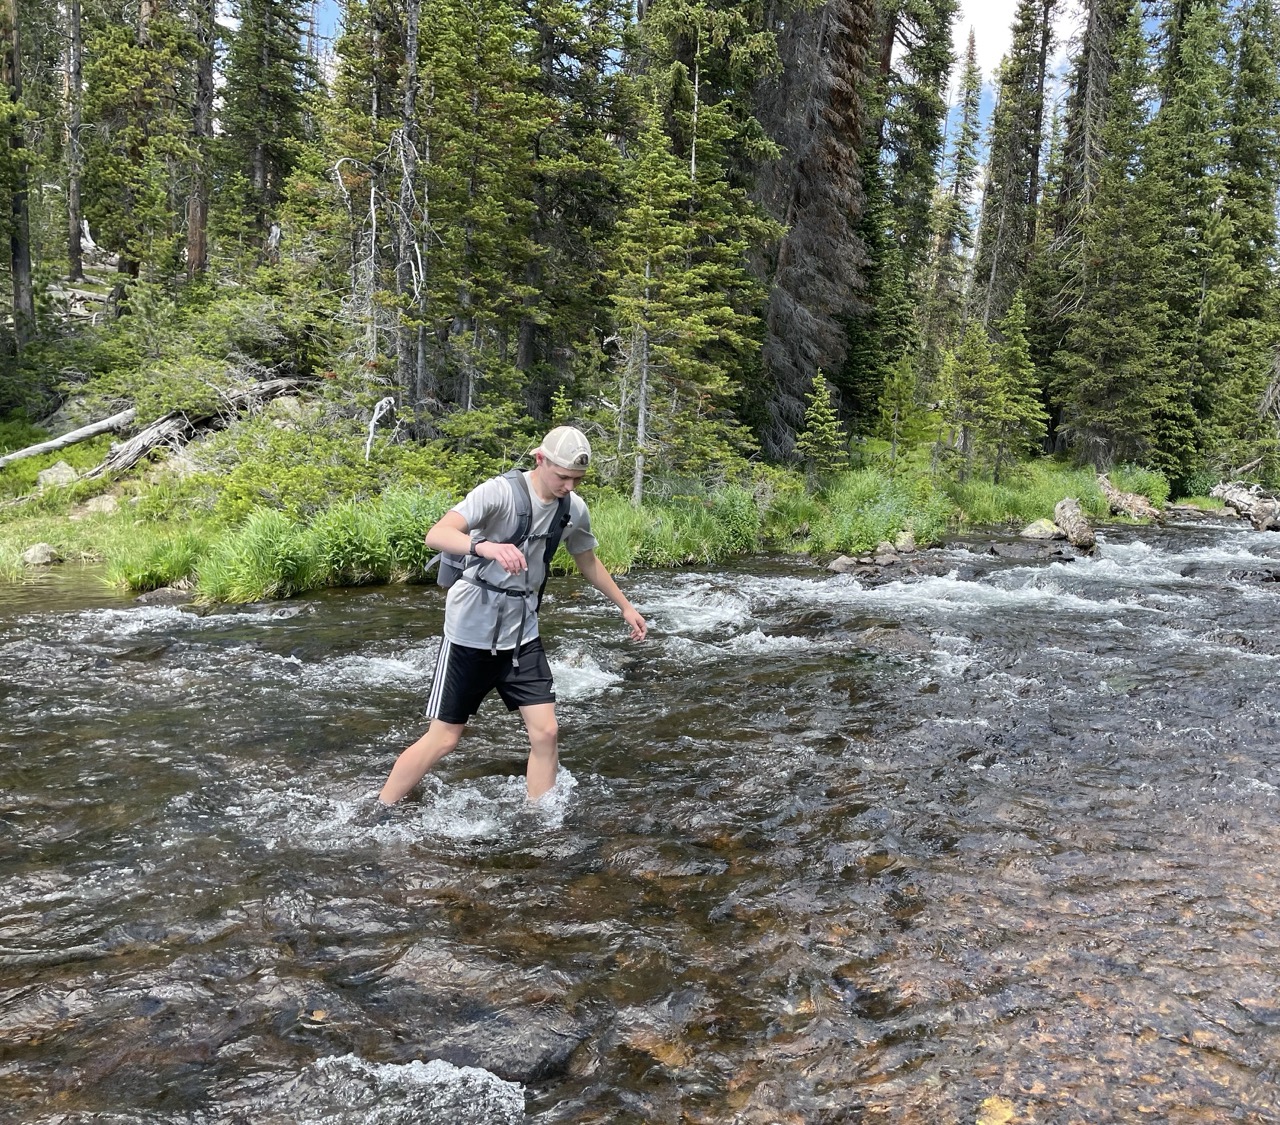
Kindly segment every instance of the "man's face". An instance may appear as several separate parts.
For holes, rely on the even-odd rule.
[[[541,476],[545,487],[557,498],[572,492],[586,475],[585,470],[567,469],[554,464],[539,454],[537,469]]]

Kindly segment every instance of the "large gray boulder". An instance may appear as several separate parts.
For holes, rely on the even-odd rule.
[[[73,483],[78,479],[78,473],[65,461],[60,460],[56,464],[37,473],[37,485],[40,490],[51,487],[64,487]]]
[[[40,542],[28,547],[21,556],[22,562],[25,566],[35,567],[55,564],[62,561],[62,556],[51,544]]]

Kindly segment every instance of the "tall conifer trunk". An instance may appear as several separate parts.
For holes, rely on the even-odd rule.
[[[81,187],[82,163],[81,134],[83,103],[83,38],[80,0],[69,0],[67,13],[69,37],[67,60],[66,93],[68,119],[67,132],[67,154],[68,280],[74,282],[84,280],[83,259]]]
[[[31,263],[27,173],[21,122],[15,118],[10,122],[9,145],[14,178],[10,185],[10,254],[15,341],[19,352],[31,340],[35,324],[34,301]],[[18,17],[17,0],[5,0],[3,11],[3,80],[10,104],[16,109],[21,100],[21,48]]]
[[[193,110],[193,136],[196,152],[187,207],[187,277],[192,279],[204,275],[208,264],[207,232],[209,204],[208,146],[213,133],[214,74],[213,62],[216,8],[216,0],[201,0],[195,9],[197,43],[196,80]]]
[[[398,197],[396,237],[396,288],[400,306],[397,333],[397,368],[399,384],[415,406],[426,397],[420,355],[418,323],[421,318],[419,291],[420,280],[415,281],[415,259],[418,247],[416,232],[416,187],[419,160],[418,149],[417,105],[419,88],[419,33],[421,0],[407,0],[405,8],[404,43],[405,60],[403,78],[400,136],[400,183]]]

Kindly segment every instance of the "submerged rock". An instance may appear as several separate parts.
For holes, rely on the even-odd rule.
[[[136,604],[156,606],[175,606],[188,604],[194,600],[193,590],[181,588],[177,586],[167,586],[142,593],[135,598]]]

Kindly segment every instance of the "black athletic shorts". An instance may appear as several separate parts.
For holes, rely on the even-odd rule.
[[[540,637],[521,645],[518,666],[513,665],[511,650],[496,652],[454,644],[446,639],[442,640],[426,708],[426,717],[454,724],[465,724],[478,710],[485,697],[495,687],[510,712],[524,706],[555,702],[554,683]]]

